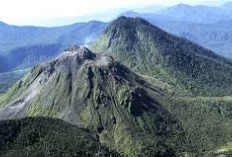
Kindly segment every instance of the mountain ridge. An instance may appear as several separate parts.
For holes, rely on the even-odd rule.
[[[171,80],[175,79],[189,90],[196,94],[209,94],[210,88],[214,89],[216,91],[222,91],[217,93],[223,93],[227,94],[231,93],[228,87],[231,82],[230,76],[232,73],[232,62],[222,57],[215,54],[215,53],[189,41],[170,34],[151,24],[145,20],[138,18],[131,18],[121,17],[105,30],[102,36],[93,44],[92,49],[96,52],[104,52],[109,55],[111,55],[117,60],[124,64],[135,71],[144,74],[152,75],[168,81],[167,76],[171,76]],[[225,83],[223,88],[217,85],[218,83],[222,86],[221,82]],[[221,76],[228,77],[224,80]],[[215,70],[217,71],[218,75],[215,75]],[[204,80],[206,76],[209,80]],[[223,70],[216,70],[218,69],[225,69]],[[203,84],[206,86],[202,88]],[[228,88],[227,92],[224,91]]]
[[[184,4],[178,4],[178,5],[167,8],[162,10],[158,12],[158,14],[171,16],[172,17],[176,20],[181,21],[186,21],[198,23],[214,23],[220,21],[225,21],[232,18],[230,13],[223,9],[224,8],[217,7],[213,7],[209,6],[201,5],[192,6]]]

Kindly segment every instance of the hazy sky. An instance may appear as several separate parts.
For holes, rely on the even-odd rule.
[[[91,14],[117,8],[129,8],[127,9],[136,8],[141,8],[149,5],[153,5],[157,4],[162,5],[173,5],[178,3],[182,3],[193,4],[200,3],[204,4],[203,0],[0,0],[0,20],[7,23],[12,24],[22,25],[30,23],[33,25],[35,21],[45,20],[47,19],[73,17]],[[213,2],[222,2],[226,0],[210,0]]]

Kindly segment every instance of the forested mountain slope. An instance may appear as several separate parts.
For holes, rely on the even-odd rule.
[[[32,157],[47,156],[53,157],[62,156],[79,156],[86,157],[93,156],[91,157],[106,156],[119,157],[120,155],[115,151],[111,150],[106,147],[102,146],[87,130],[81,129],[57,119],[54,119],[38,117],[36,118],[27,118],[19,120],[0,121],[0,157],[25,157],[34,156]]]
[[[131,18],[121,17],[115,21],[107,28],[99,39],[93,44],[92,48],[95,52],[104,53],[113,56],[114,58],[128,67],[139,73],[152,76],[160,79],[165,82],[168,82],[188,91],[187,93],[195,95],[200,95],[223,96],[232,94],[231,85],[232,87],[232,62],[222,57],[217,55],[213,52],[185,39],[170,34],[142,19],[138,18]]]

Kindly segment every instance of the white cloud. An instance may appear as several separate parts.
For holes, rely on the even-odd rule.
[[[182,2],[184,3],[199,2],[203,0],[144,0],[0,0],[0,20],[8,23],[15,24],[21,24],[28,23],[28,21],[38,21],[46,19],[58,18],[67,17],[72,17],[95,13],[116,8],[129,8],[142,7],[151,4],[161,4],[165,5],[178,3]],[[218,0],[211,0],[216,1]]]

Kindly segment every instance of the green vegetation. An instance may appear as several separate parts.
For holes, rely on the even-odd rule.
[[[199,154],[204,154],[206,155],[210,153],[210,150],[214,150],[228,142],[232,141],[232,135],[231,137],[232,128],[230,124],[232,123],[231,110],[231,105],[232,101],[231,97],[223,97],[219,98],[209,97],[205,98],[201,97],[176,97],[169,100],[173,103],[168,103],[168,107],[174,116],[180,123],[185,133],[185,142],[184,146],[186,151],[188,150],[196,155]]]
[[[222,96],[231,95],[232,93],[231,86],[232,88],[232,62],[221,57],[206,49],[186,40],[169,34],[154,26],[142,19],[137,19],[121,17],[110,25],[96,43],[92,47],[93,51],[107,54],[112,56],[117,60],[136,72],[158,78],[162,81],[170,84],[174,84],[179,93],[198,96]],[[183,91],[188,91],[187,93],[183,93]]]
[[[176,154],[172,147],[176,144],[178,136],[180,136],[179,128],[179,124],[165,108],[162,104],[163,92],[160,88],[153,87],[141,77],[133,73],[129,69],[113,60],[112,58],[94,54],[85,48],[80,48],[65,52],[69,55],[62,55],[57,59],[33,68],[30,73],[13,86],[8,92],[0,98],[0,105],[5,107],[0,112],[0,119],[42,116],[60,118],[74,125],[88,129],[94,134],[97,134],[100,142],[116,150],[124,156],[146,156],[149,154],[153,156],[170,155]]]
[[[115,61],[112,57],[108,57],[103,54],[95,54],[86,48],[71,48],[67,50],[57,58],[51,61],[32,68],[31,72],[19,81],[5,94],[0,97],[0,119],[12,119],[26,117],[38,117],[43,116],[61,119],[78,127],[87,129],[101,144],[119,152],[121,156],[130,157],[164,157],[168,156],[193,157],[229,156],[232,139],[232,96],[231,85],[232,79],[232,62],[221,57],[201,47],[183,39],[173,36],[155,27],[141,19],[134,19],[121,17],[110,25],[100,39],[92,47],[95,51],[114,56],[118,61],[125,64],[125,66]]]
[[[218,54],[227,57],[232,58],[232,54],[231,52],[232,46],[231,42],[232,38],[231,17],[231,10],[229,11],[223,8],[218,7],[198,6],[180,5],[175,6],[159,12],[159,16],[157,13],[140,13],[131,11],[122,13],[121,16],[134,17],[140,17],[147,20],[156,26],[168,32],[190,40],[212,50]]]
[[[83,129],[78,128],[75,126],[68,124],[61,120],[38,117],[36,118],[28,118],[19,120],[1,121],[0,124],[0,157],[34,157],[47,156],[51,157],[64,156],[68,156],[97,157],[110,156],[115,157],[119,157],[119,155],[116,151],[108,149],[107,147],[103,146],[87,131]]]
[[[232,125],[231,109],[230,105],[232,102],[231,95],[232,77],[232,62],[214,54],[214,53],[186,40],[169,34],[141,19],[136,19],[121,17],[109,26],[97,42],[92,45],[91,49],[97,52],[113,56],[117,60],[141,75],[145,79],[165,93],[162,104],[172,115],[176,120],[180,127],[177,131],[184,133],[178,140],[178,146],[174,149],[177,156],[215,156],[219,154],[211,153],[232,140],[231,134],[232,130],[231,123]]]

